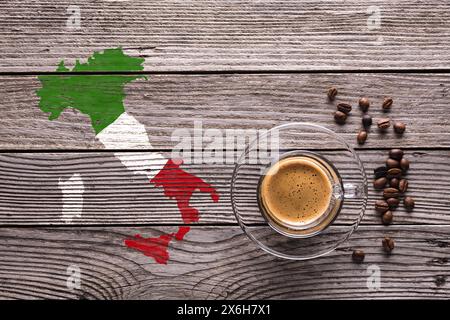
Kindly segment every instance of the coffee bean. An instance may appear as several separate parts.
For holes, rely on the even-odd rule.
[[[389,179],[396,178],[400,178],[402,174],[402,170],[399,168],[392,168],[387,171],[387,178]]]
[[[396,160],[400,161],[402,158],[404,153],[403,152],[401,149],[391,149],[389,152],[389,157]]]
[[[404,123],[400,122],[395,122],[394,125],[394,131],[399,134],[403,134],[406,128],[406,125]]]
[[[375,169],[374,170],[375,179],[382,178],[380,177],[385,177],[387,173],[387,168],[383,166],[381,167],[379,167]]]
[[[383,177],[382,177],[380,178],[379,178],[375,180],[374,180],[373,184],[375,189],[383,189],[385,186],[387,182],[387,178]]]
[[[383,192],[383,196],[385,199],[394,198],[398,198],[399,196],[399,190],[395,188],[389,187],[390,188],[385,188]]]
[[[335,121],[339,124],[344,124],[346,122],[347,116],[344,112],[338,111],[336,111],[334,115],[334,117]]]
[[[354,250],[352,254],[352,258],[354,262],[358,263],[362,263],[364,261],[365,255],[364,251],[362,250]]]
[[[388,158],[386,161],[386,165],[388,169],[393,168],[398,168],[400,167],[400,163],[399,161],[394,159]]]
[[[367,138],[367,136],[368,136],[366,131],[362,130],[358,133],[357,138],[357,142],[360,144],[364,144]]]
[[[398,188],[401,193],[405,193],[407,191],[408,187],[408,181],[406,179],[402,179],[399,181],[399,185]]]
[[[379,129],[384,130],[388,129],[390,126],[390,119],[388,118],[383,118],[379,120],[378,119],[377,125]]]
[[[390,187],[397,188],[398,190],[399,184],[399,179],[395,178],[391,178],[393,179],[390,179],[389,183]]]
[[[386,201],[391,209],[397,208],[400,202],[401,201],[397,198],[388,198]]]
[[[351,111],[352,110],[352,106],[350,104],[344,103],[339,103],[337,106],[337,110],[342,112],[348,115]]]
[[[405,197],[404,200],[404,205],[407,211],[412,211],[415,205],[415,202],[413,198],[409,197]]]
[[[391,253],[393,250],[395,246],[394,240],[393,240],[389,237],[385,237],[382,241],[382,245],[384,249],[387,253]]]
[[[367,128],[371,126],[372,124],[372,118],[371,116],[366,114],[362,117],[362,121],[363,127]]]
[[[360,109],[364,112],[367,112],[370,106],[370,103],[368,99],[369,98],[363,97],[359,100],[359,105]]]
[[[409,168],[410,164],[409,160],[408,160],[404,158],[402,158],[400,162],[400,167],[405,173]]]
[[[338,93],[337,89],[334,87],[332,87],[328,89],[327,95],[329,99],[330,100],[334,100],[336,96]]]
[[[387,202],[383,200],[377,200],[375,203],[375,210],[380,213],[383,213],[389,210],[389,206]]]
[[[393,215],[391,211],[386,211],[386,212],[382,214],[382,222],[384,225],[388,225],[392,223],[393,217]]]
[[[389,97],[388,97],[384,99],[382,106],[383,111],[389,111],[391,108],[393,103],[393,99]]]

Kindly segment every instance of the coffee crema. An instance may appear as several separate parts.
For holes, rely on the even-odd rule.
[[[270,168],[268,170],[260,182],[259,189],[259,201],[265,214],[278,225],[294,228],[310,225],[319,220],[329,213],[333,208],[332,198],[333,192],[332,178],[330,174],[329,166],[315,158],[308,156],[292,156],[280,160]]]

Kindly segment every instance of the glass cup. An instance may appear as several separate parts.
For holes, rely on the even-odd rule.
[[[349,238],[359,224],[364,214],[367,200],[367,180],[363,166],[355,151],[342,138],[332,131],[321,126],[307,123],[291,123],[275,127],[260,134],[247,144],[235,167],[231,183],[231,197],[233,210],[239,224],[248,237],[264,250],[278,257],[289,259],[304,260],[320,256],[332,251]],[[282,221],[269,211],[261,196],[261,184],[268,175],[276,173],[277,164],[286,159],[294,159],[299,157],[312,159],[326,176],[330,183],[331,190],[327,209],[315,218],[305,222],[293,223]]]

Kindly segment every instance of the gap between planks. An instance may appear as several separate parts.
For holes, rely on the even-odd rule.
[[[44,224],[28,225],[15,224],[5,225],[0,225],[0,230],[5,229],[17,228],[18,229],[32,229],[73,228],[87,229],[104,228],[112,229],[119,228],[136,227],[143,228],[150,227],[148,228],[169,227],[182,227],[184,226],[192,228],[215,227],[239,227],[239,223],[203,223],[199,222],[195,224],[160,223],[154,224],[150,223],[110,224],[50,224],[42,225]],[[450,224],[437,224],[433,225],[420,223],[413,223],[407,224],[397,223],[391,225],[396,227],[394,228],[425,227],[450,227]],[[358,228],[363,227],[367,227],[375,229],[389,229],[389,226],[381,225],[361,224]],[[248,223],[248,226],[257,227],[266,226],[266,224],[258,223]],[[349,226],[345,224],[333,224],[332,226],[337,228]]]
[[[61,76],[66,75],[222,75],[240,74],[244,75],[291,74],[358,74],[362,73],[367,74],[440,74],[450,74],[450,68],[437,68],[433,69],[426,68],[424,69],[357,69],[353,70],[349,69],[340,69],[330,70],[326,69],[306,70],[279,70],[275,69],[271,70],[253,70],[249,69],[237,70],[195,70],[173,71],[110,71],[74,72],[70,71],[64,72],[58,72],[52,71],[44,72],[0,72],[0,76],[28,76],[51,75],[57,75]]]

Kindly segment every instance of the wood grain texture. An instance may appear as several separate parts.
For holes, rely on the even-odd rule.
[[[167,265],[160,265],[136,251],[126,248],[122,241],[131,234],[138,233],[148,236],[156,236],[162,232],[170,232],[170,226],[164,229],[144,228],[56,228],[0,228],[0,294],[1,298],[114,299],[288,299],[407,298],[449,298],[450,226],[411,226],[402,228],[366,227],[359,228],[350,241],[331,254],[309,261],[291,261],[277,259],[257,248],[242,232],[239,227],[194,227],[182,242],[172,242],[169,248],[170,259]],[[81,289],[68,290],[66,286],[67,268],[71,265],[79,266],[81,273]],[[367,267],[374,264],[380,268],[381,288],[377,291],[369,290],[366,285],[369,274]],[[392,255],[386,255],[381,248],[381,239],[387,235],[395,239],[396,246]],[[367,254],[364,264],[356,264],[351,261],[351,253],[354,248],[363,248]]]
[[[25,2],[17,0],[5,0],[0,5],[0,150],[13,151],[0,153],[0,298],[117,299],[248,299],[449,298],[450,220],[450,113],[449,100],[450,76],[446,74],[366,74],[367,70],[450,70],[450,3],[436,0],[373,1],[273,0],[255,2],[250,0],[228,1],[104,1],[88,0],[77,3],[81,10],[81,30],[70,30],[66,26],[71,0]],[[41,86],[36,76],[17,76],[16,71],[30,74],[53,71],[62,59],[70,66],[97,51],[120,46],[128,54],[145,58],[145,71],[174,74],[151,74],[147,80],[140,80],[126,86],[125,109],[145,125],[153,146],[168,152],[177,143],[170,139],[176,129],[192,129],[195,120],[201,120],[204,129],[267,129],[281,123],[304,121],[323,125],[337,132],[358,149],[370,180],[373,168],[382,164],[390,147],[403,147],[411,161],[409,194],[416,199],[416,209],[410,214],[399,208],[395,213],[394,226],[381,226],[372,204],[382,196],[370,186],[368,209],[360,227],[350,241],[331,254],[311,261],[301,262],[276,259],[256,247],[237,226],[230,204],[230,179],[234,165],[184,165],[185,169],[215,186],[221,195],[220,203],[212,203],[207,194],[195,194],[190,204],[200,210],[201,220],[181,242],[175,241],[169,245],[169,265],[161,265],[124,245],[122,240],[137,233],[147,237],[173,231],[182,221],[175,202],[167,199],[142,176],[132,174],[109,152],[94,152],[104,148],[96,139],[87,117],[73,110],[66,110],[57,121],[51,121],[39,110],[36,90]],[[360,112],[356,107],[346,126],[337,126],[332,119],[334,104],[327,101],[325,92],[332,84],[339,89],[338,102],[356,103],[360,96],[367,95],[372,101],[371,113],[375,120],[386,115],[407,124],[406,134],[401,138],[391,132],[380,134],[373,125],[364,148],[356,145],[356,134],[360,128]],[[57,182],[79,172],[86,186],[82,216],[67,227],[61,218],[62,195]],[[261,222],[253,191],[257,176],[249,172],[242,187],[243,206],[250,210],[253,223]],[[79,266],[82,273],[82,289],[70,290],[66,285],[69,265]],[[381,269],[381,290],[371,291],[366,285],[369,264]],[[271,71],[311,71],[315,70],[362,70],[357,74],[270,74]],[[350,202],[333,228],[340,229],[358,214],[356,204]],[[381,249],[380,240],[387,234],[396,240],[394,254],[388,256]],[[379,105],[386,95],[395,98],[392,112],[383,115]],[[366,261],[360,265],[350,261],[353,248],[366,250]],[[375,5],[381,10],[381,25],[372,27],[369,7]],[[21,153],[24,149],[45,150],[89,150],[93,152]],[[348,171],[343,160],[336,164]],[[219,74],[224,71],[242,74]],[[186,71],[199,74],[178,74]]]
[[[145,125],[153,147],[172,149],[180,141],[171,139],[177,129],[187,129],[187,134],[193,135],[194,121],[202,121],[202,129],[268,129],[278,124],[298,121],[315,123],[329,128],[344,136],[349,143],[356,147],[356,135],[361,127],[361,112],[357,106],[358,99],[365,94],[372,100],[370,112],[375,121],[382,117],[389,117],[393,120],[406,122],[407,131],[401,138],[393,133],[392,129],[382,135],[374,125],[370,130],[366,148],[389,147],[450,147],[450,111],[449,100],[450,74],[286,74],[282,75],[264,74],[248,75],[151,75],[148,79],[134,82],[126,87],[127,96],[124,103],[127,111]],[[103,149],[103,145],[96,139],[88,117],[73,109],[66,109],[57,120],[49,121],[48,116],[38,108],[39,100],[35,92],[42,84],[34,77],[0,77],[0,149]],[[332,114],[337,102],[349,102],[355,107],[345,126],[335,124]],[[326,91],[332,84],[340,90],[336,103],[327,102]],[[385,96],[393,96],[394,104],[390,113],[382,113],[381,104]]]
[[[53,71],[62,58],[73,64],[76,58],[86,58],[95,50],[121,46],[131,54],[146,58],[146,70],[156,71],[217,70],[278,70],[385,69],[390,68],[403,69],[448,68],[450,64],[450,27],[447,22],[450,17],[450,4],[445,1],[433,0],[375,1],[343,0],[330,2],[321,0],[299,1],[283,0],[253,1],[249,0],[185,1],[174,0],[161,2],[144,0],[111,2],[88,0],[78,3],[68,0],[49,1],[41,0],[25,3],[19,0],[8,0],[1,3],[0,72],[28,71]],[[77,5],[81,12],[81,30],[67,29],[66,24],[71,15],[67,10],[72,5]],[[380,11],[381,21],[377,22],[370,10],[375,5]]]
[[[72,223],[79,224],[172,224],[182,223],[181,216],[174,200],[167,199],[163,194],[162,189],[156,188],[148,182],[145,176],[135,175],[129,171],[110,153],[20,153],[0,154],[0,223],[4,225],[29,225],[64,224],[61,214],[62,206],[62,195],[58,185],[59,178],[65,180],[74,173],[79,173],[83,179],[85,187],[82,218],[76,218]],[[450,151],[439,150],[437,151],[407,151],[405,157],[411,160],[411,168],[408,173],[409,185],[408,194],[416,199],[416,207],[412,213],[406,213],[401,205],[395,212],[394,224],[450,224]],[[190,203],[201,211],[200,223],[236,223],[231,206],[230,195],[230,183],[234,165],[218,164],[190,164],[182,166],[186,171],[199,177],[216,187],[221,197],[219,203],[213,203],[208,195],[196,192]],[[250,222],[263,222],[257,207],[256,198],[256,186],[260,175],[251,171],[243,176],[239,185],[241,208],[249,212]],[[376,150],[365,150],[358,152],[366,168],[366,173],[370,183],[373,176],[373,169],[384,164],[388,151]],[[382,198],[382,192],[374,190],[369,182],[369,197],[368,208],[362,224],[380,224],[380,216],[373,210],[374,201]],[[360,202],[347,200],[348,203],[337,222],[347,224],[358,215]],[[335,165],[340,171],[346,181],[356,181],[354,172],[348,170],[348,164],[336,158]]]

